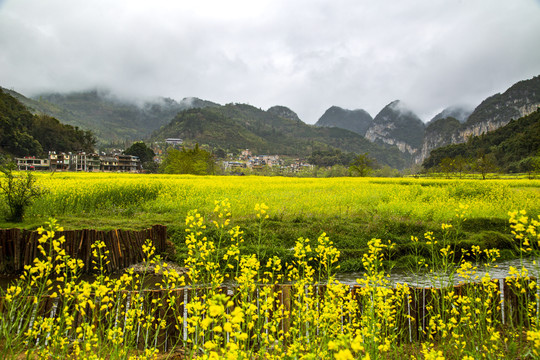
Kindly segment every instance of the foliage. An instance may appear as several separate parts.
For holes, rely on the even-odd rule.
[[[61,124],[57,119],[44,115],[32,115],[20,102],[10,95],[3,92],[0,88],[0,150],[16,156],[41,156],[44,152],[53,151],[63,152],[76,151],[94,152],[95,139],[93,135],[90,131],[85,131],[73,126]]]
[[[371,115],[364,110],[361,109],[357,110],[347,110],[336,106],[332,106],[321,116],[315,125],[329,127],[338,127],[352,131],[364,136],[373,122]]]
[[[329,150],[314,150],[311,154],[307,159],[307,162],[315,166],[324,167],[330,167],[335,165],[339,165],[348,166],[355,158],[355,154],[351,153],[345,153],[338,149],[333,149]]]
[[[448,179],[453,175],[457,173],[460,179],[462,178],[464,173],[475,169],[474,163],[474,159],[466,159],[459,155],[454,158],[446,157],[442,159],[438,167],[438,170],[445,174]],[[485,166],[486,173],[495,169],[494,167]],[[478,161],[487,161],[481,159]],[[492,160],[488,157],[489,161]],[[487,163],[484,165],[488,165]]]
[[[34,200],[42,195],[42,190],[35,184],[36,179],[31,172],[25,172],[24,175],[17,175],[13,173],[17,166],[13,163],[12,163],[5,167],[0,167],[0,172],[2,172],[4,176],[0,181],[0,194],[4,195],[9,209],[9,215],[6,219],[9,221],[18,222],[22,222],[24,216],[26,211],[27,207],[31,205]]]
[[[183,146],[181,150],[177,150],[173,148],[168,149],[167,154],[162,164],[161,169],[163,173],[170,174],[183,174],[206,175],[211,175],[216,172],[217,168],[212,154],[205,150],[199,148],[197,143],[193,149],[187,149]]]
[[[477,155],[476,162],[473,163],[472,168],[481,174],[483,180],[485,180],[488,173],[495,172],[497,168],[496,160],[494,154],[488,154],[481,152]]]
[[[45,115],[34,115],[30,133],[41,145],[44,152],[54,151],[59,152],[81,151],[91,153],[94,151],[96,140],[92,132],[87,130],[85,131],[73,126],[62,124],[55,118]]]
[[[362,177],[368,176],[373,170],[376,165],[375,161],[369,157],[367,153],[365,153],[357,156],[354,160],[349,167],[349,171],[354,177],[354,175]]]
[[[529,157],[535,157],[540,151],[540,110],[525,117],[515,120],[510,121],[507,125],[491,132],[478,136],[472,137],[465,143],[446,146],[432,150],[429,157],[424,160],[423,165],[425,169],[433,169],[441,164],[443,158],[455,159],[460,156],[463,159],[474,159],[475,162],[483,156],[493,159],[497,159],[497,165],[504,171],[514,172],[521,171],[525,166],[522,161]]]
[[[154,159],[155,154],[153,150],[147,146],[143,141],[134,142],[134,143],[124,151],[124,154],[129,155],[136,156],[140,159],[143,169],[153,172],[155,172]]]
[[[514,172],[518,172],[527,173],[531,180],[534,176],[534,175],[540,173],[540,150],[536,156],[530,156],[523,159],[516,163],[514,168],[511,168],[510,171]]]
[[[396,169],[392,169],[392,168],[386,165],[380,168],[376,169],[374,169],[370,174],[371,176],[376,177],[382,177],[386,178],[399,177],[403,176],[402,172]]]
[[[395,168],[404,168],[411,159],[399,151],[397,147],[371,143],[361,135],[344,129],[312,126],[297,120],[287,119],[249,105],[241,104],[228,104],[220,107],[187,110],[179,113],[173,121],[152,134],[152,140],[156,141],[171,137],[181,137],[188,144],[194,145],[196,143],[207,146],[211,149],[221,148],[230,152],[248,148],[253,152],[259,154],[274,154],[306,157],[316,151],[336,151],[352,153],[362,153],[369,152],[379,163],[388,165]]]
[[[5,93],[0,88],[0,150],[18,156],[24,156],[34,154],[41,154],[42,148],[38,141],[33,138],[29,133],[33,120],[33,115],[20,103],[16,99]]]

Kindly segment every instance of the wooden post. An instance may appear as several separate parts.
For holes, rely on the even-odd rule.
[[[20,247],[22,239],[21,232],[19,229],[13,229],[13,234],[14,250],[13,254],[14,264],[14,268],[17,273],[21,268],[20,259],[20,253],[21,247]]]
[[[280,285],[281,291],[280,302],[283,306],[283,311],[282,316],[284,316],[282,322],[282,328],[284,335],[289,333],[291,324],[292,298],[292,285]],[[286,344],[286,339],[284,341]]]

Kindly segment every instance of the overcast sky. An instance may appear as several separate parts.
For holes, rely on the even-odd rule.
[[[192,96],[224,104],[233,102],[246,103],[265,109],[275,105],[284,105],[296,112],[303,121],[313,124],[332,104],[349,109],[365,108],[373,117],[392,100],[401,99],[426,121],[447,106],[464,103],[475,106],[488,96],[504,91],[514,83],[540,74],[540,0],[195,0],[189,1],[141,0],[0,0],[0,85],[30,96],[43,91],[79,91],[96,87],[109,89],[118,96],[139,98],[161,96],[178,100]]]

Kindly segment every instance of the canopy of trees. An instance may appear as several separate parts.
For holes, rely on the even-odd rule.
[[[308,163],[317,166],[324,167],[328,167],[332,166],[337,165],[349,166],[354,160],[356,156],[354,153],[349,153],[343,152],[338,149],[331,149],[327,150],[317,150],[313,151],[311,155],[307,159]]]
[[[369,175],[373,170],[376,165],[375,159],[369,158],[368,153],[364,153],[357,156],[354,160],[349,167],[349,171],[351,175],[356,176],[364,177]]]
[[[152,172],[157,172],[157,165],[154,161],[155,154],[153,150],[147,146],[144,142],[140,141],[134,143],[128,148],[123,152],[127,155],[137,156],[141,162],[142,166],[145,171]]]
[[[0,152],[16,156],[40,156],[49,151],[67,152],[72,151],[80,151],[93,152],[95,144],[95,139],[93,135],[90,131],[85,131],[73,126],[61,124],[57,119],[44,115],[32,115],[20,102],[10,95],[3,92],[0,88]]]
[[[128,148],[124,151],[124,154],[129,155],[136,156],[140,159],[141,163],[144,163],[149,161],[153,161],[155,154],[153,150],[147,146],[144,142],[140,141],[134,143]]]

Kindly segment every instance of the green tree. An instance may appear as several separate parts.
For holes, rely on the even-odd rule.
[[[474,170],[481,174],[483,180],[485,180],[488,173],[495,172],[497,168],[495,156],[491,153],[486,153],[480,151],[477,156],[476,160],[473,164]]]
[[[375,164],[375,160],[369,157],[368,153],[364,153],[357,156],[349,166],[349,172],[352,176],[356,176],[363,177],[368,176],[373,170]]]
[[[462,177],[464,172],[467,171],[469,162],[461,155],[459,155],[455,157],[453,161],[454,171],[458,173],[460,180]]]
[[[447,178],[450,178],[452,173],[454,172],[454,161],[452,158],[446,157],[441,160],[441,161],[439,165],[439,168],[442,173],[444,173]]]
[[[215,174],[217,168],[212,154],[205,150],[199,148],[197,143],[193,149],[187,149],[183,146],[181,150],[177,150],[172,148],[168,149],[167,154],[162,164],[161,169],[163,173],[174,174],[184,174],[207,175]]]
[[[399,170],[392,168],[388,165],[384,165],[379,169],[373,171],[370,175],[370,176],[377,177],[387,177],[385,178],[394,177],[399,177],[403,176],[401,172]]]
[[[310,164],[321,167],[330,167],[336,165],[342,165],[347,166],[354,160],[355,156],[353,153],[345,153],[338,149],[331,149],[329,150],[316,150],[312,152],[311,156],[309,156],[307,160]]]
[[[519,161],[517,165],[520,172],[524,172],[528,174],[529,179],[532,179],[536,173],[540,172],[540,155],[538,156],[530,156]]]
[[[143,169],[150,172],[157,172],[158,167],[156,163],[154,162],[154,158],[155,154],[153,150],[147,146],[144,142],[140,141],[139,142],[135,142],[128,148],[124,152],[124,154],[129,155],[136,156],[140,159]]]
[[[15,175],[14,172],[16,166],[13,162],[4,167],[0,167],[0,172],[2,172],[4,176],[0,183],[0,194],[4,195],[9,208],[9,214],[6,218],[6,220],[16,222],[22,222],[27,207],[37,198],[42,195],[42,190],[35,184],[36,180],[31,172],[27,172],[22,175]]]
[[[219,159],[225,159],[227,157],[227,153],[221,148],[219,148],[214,151],[214,155]]]

